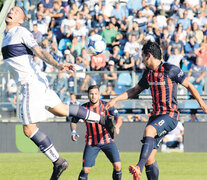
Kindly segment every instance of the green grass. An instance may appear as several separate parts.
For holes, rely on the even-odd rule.
[[[48,159],[44,155],[40,153],[2,153],[0,156],[0,180],[48,180],[52,172],[52,165]],[[157,161],[159,166],[160,172],[160,176],[159,180],[207,180],[207,153],[157,153]],[[99,153],[96,163],[95,167],[93,167],[88,177],[89,180],[110,180],[112,176],[112,166],[108,160],[103,153]],[[78,175],[81,169],[82,163],[82,153],[61,153],[61,155],[69,161],[70,165],[69,169],[61,176],[60,180],[77,180]],[[137,162],[140,153],[120,153],[122,162],[122,180],[132,180],[132,176],[128,172],[128,166]],[[146,176],[143,170],[142,180],[146,180]]]

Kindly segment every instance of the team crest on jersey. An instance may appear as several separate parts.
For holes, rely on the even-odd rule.
[[[159,73],[158,77],[161,78],[163,75],[163,73]]]
[[[104,112],[101,112],[101,115],[104,115]]]

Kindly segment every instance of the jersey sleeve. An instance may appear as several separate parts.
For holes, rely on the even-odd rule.
[[[182,84],[184,80],[186,77],[185,73],[178,67],[174,65],[170,65],[169,69],[169,73],[168,73],[170,78],[174,80],[176,82]]]
[[[30,47],[30,49],[35,47],[38,46],[38,45],[31,32],[30,32],[26,29],[22,29],[22,38],[23,44],[25,44],[29,49]]]
[[[148,71],[147,70],[145,71],[144,72],[141,79],[138,83],[138,85],[139,85],[145,89],[148,89],[149,87],[148,80],[147,82],[147,77]]]

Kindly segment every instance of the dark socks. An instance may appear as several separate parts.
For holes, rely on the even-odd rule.
[[[84,171],[82,170],[79,175],[78,180],[87,180],[88,178],[88,173],[84,173]]]
[[[50,139],[46,134],[41,131],[42,130],[37,129],[31,136],[30,138],[39,148],[53,163],[58,161],[59,157],[60,157],[53,145]]]
[[[159,170],[156,160],[153,164],[146,166],[145,165],[145,169],[148,180],[158,180],[159,174]]]
[[[69,106],[69,116],[73,116],[79,118],[79,119],[88,120],[86,121],[94,122],[98,123],[100,120],[100,115],[91,111],[90,111],[82,106],[78,105],[75,105],[71,104]]]
[[[153,149],[154,145],[154,138],[152,137],[145,136],[143,140],[144,140],[142,147],[139,161],[137,165],[140,167],[141,173],[143,169],[143,168],[145,165]]]
[[[113,180],[121,180],[122,174],[122,170],[119,171],[113,170],[113,175],[112,173]]]

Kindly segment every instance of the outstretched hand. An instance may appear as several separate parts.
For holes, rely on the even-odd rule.
[[[68,72],[75,71],[76,70],[74,65],[69,63],[63,63],[65,64],[60,64],[60,68],[59,69],[64,72]]]
[[[106,104],[105,109],[107,110],[112,107],[116,104],[116,101],[113,99],[111,100]]]

